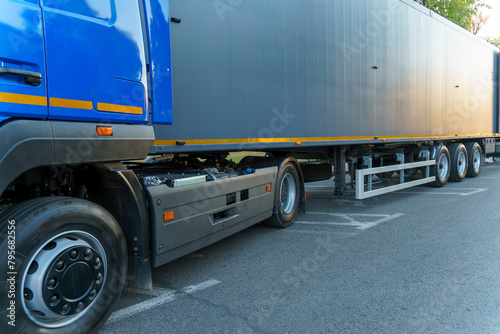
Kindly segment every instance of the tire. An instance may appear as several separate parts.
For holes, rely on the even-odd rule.
[[[449,146],[449,150],[451,159],[451,164],[449,181],[456,182],[462,182],[466,176],[468,168],[468,160],[466,147],[461,143],[455,143]]]
[[[446,146],[442,145],[439,149],[436,156],[436,165],[431,168],[431,176],[436,176],[436,180],[430,186],[439,187],[443,187],[447,182],[449,178],[450,174],[450,155],[448,150]]]
[[[0,333],[37,333],[57,334],[66,333],[92,333],[102,326],[110,315],[124,285],[127,271],[127,252],[125,239],[119,225],[110,213],[101,207],[85,200],[63,197],[53,197],[35,199],[19,204],[0,216],[0,223],[3,228],[0,237],[0,294],[5,297],[15,286],[15,296],[7,300],[3,296],[0,305],[4,311],[9,303],[15,300],[15,328],[6,324],[5,315],[0,321]],[[15,268],[8,268],[9,240],[8,236],[9,226],[15,226]],[[14,286],[9,284],[7,272],[16,272]]]
[[[282,165],[279,171],[278,178],[275,189],[275,213],[268,219],[264,221],[264,224],[271,227],[286,228],[292,224],[298,212],[300,201],[301,191],[301,187],[298,169],[294,163],[288,161]]]
[[[470,142],[465,144],[466,149],[468,154],[468,168],[466,176],[473,178],[479,176],[482,166],[482,149],[480,145],[476,142]]]

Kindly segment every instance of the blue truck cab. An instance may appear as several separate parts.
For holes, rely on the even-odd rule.
[[[87,162],[118,161],[145,158],[155,140],[152,124],[172,124],[172,87],[168,1],[136,1],[128,2],[92,0],[79,1],[57,0],[44,1],[32,0],[7,0],[0,3],[0,136],[8,141],[0,146],[1,193],[21,174],[38,167]],[[112,125],[112,133],[97,133],[96,127]]]
[[[147,124],[152,122],[169,125],[172,121],[172,100],[168,1],[136,1],[129,3],[96,0],[74,1],[60,0],[52,1],[8,1],[2,2],[0,24],[2,35],[1,46],[0,115],[3,119],[24,118],[50,120],[110,123]],[[37,81],[30,80],[33,75],[37,77]]]

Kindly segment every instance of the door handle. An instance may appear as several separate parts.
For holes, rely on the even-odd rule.
[[[23,77],[25,83],[33,86],[37,86],[41,85],[42,81],[42,76],[40,72],[37,72],[18,69],[0,66],[0,76],[8,75],[12,76]]]

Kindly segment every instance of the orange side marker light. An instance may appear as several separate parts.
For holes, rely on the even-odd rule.
[[[113,131],[112,127],[106,127],[98,126],[96,129],[98,137],[99,136],[111,136],[113,135]]]
[[[174,218],[174,212],[172,211],[170,212],[166,212],[163,214],[163,218],[165,222],[171,220],[175,219]]]

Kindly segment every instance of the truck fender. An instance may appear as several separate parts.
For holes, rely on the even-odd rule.
[[[100,205],[110,212],[118,222],[121,227],[126,240],[129,260],[128,267],[127,282],[128,286],[139,289],[152,291],[150,249],[150,223],[147,199],[141,184],[133,170],[129,170],[121,163],[110,163],[108,164],[98,164],[90,166],[84,172],[84,182],[87,189],[89,200]]]

